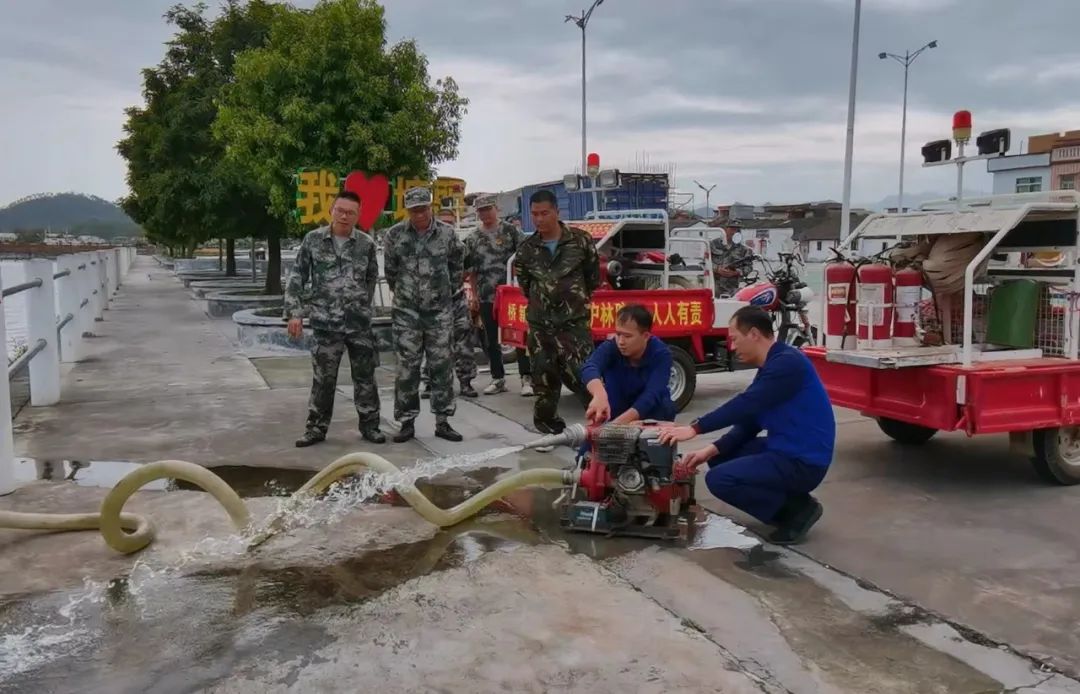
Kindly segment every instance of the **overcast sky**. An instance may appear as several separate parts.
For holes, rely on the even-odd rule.
[[[589,149],[600,153],[604,165],[630,170],[646,158],[654,168],[674,167],[680,189],[695,190],[692,178],[715,187],[711,201],[782,202],[841,197],[853,0],[605,0],[588,27]],[[897,63],[876,58],[881,50],[902,53],[937,38],[941,46],[922,55],[912,68],[908,118],[907,192],[948,192],[956,183],[953,169],[921,169],[920,145],[949,135],[951,112],[962,107],[973,111],[976,131],[1011,126],[1015,151],[1023,134],[1080,128],[1080,50],[1074,38],[1080,22],[1080,0],[864,0],[861,34],[853,200],[869,204],[896,192],[903,69]],[[113,148],[121,135],[124,107],[140,102],[140,69],[159,61],[170,32],[161,16],[171,0],[0,0],[0,93],[2,97],[0,205],[30,193],[74,190],[113,199],[125,194],[124,165]],[[430,59],[433,77],[452,75],[471,102],[457,161],[441,164],[440,173],[465,178],[469,190],[498,190],[558,178],[574,169],[580,158],[580,30],[562,20],[592,0],[388,0],[390,40],[413,37]],[[985,165],[974,164],[966,188],[990,190]]]

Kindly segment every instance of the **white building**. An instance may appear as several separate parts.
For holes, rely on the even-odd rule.
[[[1051,152],[1015,155],[994,158],[987,160],[987,171],[993,175],[993,195],[1048,191],[1052,189],[1051,174]]]

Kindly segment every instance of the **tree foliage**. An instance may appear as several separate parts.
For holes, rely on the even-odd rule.
[[[433,165],[456,156],[466,102],[451,77],[431,82],[427,61],[411,40],[388,46],[383,8],[374,0],[322,0],[309,10],[267,0],[226,0],[220,14],[210,20],[204,3],[172,6],[164,18],[177,29],[160,64],[143,70],[144,105],[130,108],[118,150],[127,161],[130,195],[121,202],[125,211],[145,228],[148,238],[184,252],[211,238],[235,239],[252,235],[268,240],[267,293],[280,293],[280,238],[297,227],[293,214],[296,190],[293,175],[302,167],[323,167],[343,172],[357,169],[394,176],[430,176]]]
[[[429,176],[433,165],[456,156],[460,133],[460,121],[468,105],[451,77],[431,82],[426,59],[411,40],[387,46],[384,10],[375,0],[323,0],[310,10],[294,10],[276,15],[265,47],[245,51],[236,58],[235,81],[225,87],[215,131],[228,145],[228,156],[268,192],[272,211],[283,218],[290,216],[295,205],[294,173],[302,167],[323,167],[344,172],[354,169],[396,175]]]
[[[143,106],[126,109],[125,137],[116,146],[127,162],[130,194],[120,202],[125,211],[146,229],[149,239],[187,250],[212,237],[263,236],[280,228],[278,220],[269,214],[267,194],[225,159],[225,145],[213,137],[212,125],[217,116],[217,100],[223,85],[231,79],[237,54],[265,42],[273,14],[282,10],[263,0],[228,0],[216,20],[207,18],[205,4],[171,6],[164,19],[177,30],[167,45],[165,57],[156,67],[143,69]]]

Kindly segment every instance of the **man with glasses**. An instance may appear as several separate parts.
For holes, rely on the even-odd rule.
[[[373,443],[384,443],[386,439],[379,426],[380,406],[374,374],[377,359],[376,344],[372,327],[372,301],[378,279],[378,267],[375,244],[369,235],[355,227],[361,202],[354,192],[339,193],[332,206],[332,223],[309,232],[300,246],[286,285],[284,307],[290,338],[299,339],[303,332],[303,319],[307,318],[313,331],[312,354],[313,379],[305,434],[294,443],[298,447],[306,447],[324,441],[332,416],[338,372],[343,352],[348,351],[360,432],[364,439]]]

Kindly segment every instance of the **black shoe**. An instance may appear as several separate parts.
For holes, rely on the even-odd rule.
[[[415,427],[412,421],[402,422],[399,433],[394,436],[392,440],[396,443],[402,443],[410,440],[415,437]]]
[[[809,501],[796,511],[791,514],[787,522],[772,533],[768,538],[771,543],[779,545],[791,545],[801,543],[805,538],[811,528],[821,517],[823,513],[823,506],[815,499],[809,496]]]
[[[565,421],[557,417],[550,420],[542,420],[534,417],[534,426],[540,433],[549,435],[562,433],[566,427]]]
[[[460,395],[464,397],[471,398],[477,398],[479,394],[472,385],[468,382],[461,382],[460,389]]]
[[[438,421],[435,427],[435,436],[452,442],[460,442],[463,440],[463,436],[458,432],[452,428],[448,421]]]
[[[360,431],[362,438],[372,443],[378,444],[382,444],[386,442],[386,435],[379,429],[378,425],[371,425],[366,427],[362,427]]]
[[[301,448],[311,446],[324,441],[325,439],[325,435],[317,432],[307,431],[303,436],[295,441],[295,446]]]

